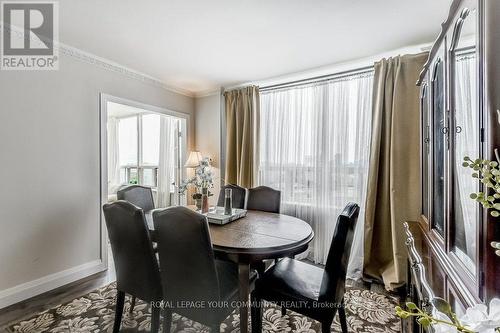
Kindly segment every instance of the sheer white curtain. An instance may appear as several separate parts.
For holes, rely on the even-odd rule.
[[[171,198],[171,190],[175,175],[175,165],[176,157],[175,150],[176,146],[175,143],[178,120],[171,117],[162,116],[160,119],[160,134],[159,155],[157,199],[156,207],[167,207],[172,205]]]
[[[476,253],[476,242],[475,240],[478,211],[479,207],[475,201],[470,199],[470,194],[478,191],[478,181],[471,176],[471,169],[462,167],[463,157],[468,156],[472,159],[479,158],[479,128],[478,124],[479,120],[478,112],[476,107],[477,103],[476,60],[474,54],[469,54],[457,58],[455,66],[456,72],[456,81],[455,85],[456,93],[456,109],[455,111],[456,123],[461,128],[455,131],[455,136],[456,140],[455,147],[456,151],[455,168],[457,172],[458,188],[463,219],[465,239],[464,250],[469,257],[474,258]],[[472,271],[474,269],[474,263],[468,258],[459,254]]]
[[[114,194],[117,190],[120,185],[120,181],[119,144],[119,120],[113,117],[109,117],[107,123],[107,154],[108,182],[108,194]]]
[[[363,207],[365,200],[368,167],[372,97],[373,73],[369,72],[336,79],[324,82],[261,92],[260,148],[259,183],[281,190],[282,194],[282,213],[298,217],[310,223],[316,235],[310,249],[309,257],[317,263],[325,263],[338,215],[349,201],[358,203],[362,209],[357,225],[348,273],[349,278],[360,278],[362,273],[363,253]]]

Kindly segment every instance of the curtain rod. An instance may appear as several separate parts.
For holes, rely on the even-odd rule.
[[[366,73],[371,72],[375,69],[373,65],[359,68],[352,70],[348,70],[331,74],[324,75],[305,79],[297,80],[273,85],[265,86],[259,88],[260,92],[265,91],[278,89],[292,87],[310,83],[315,83],[327,81],[351,76],[353,75]]]

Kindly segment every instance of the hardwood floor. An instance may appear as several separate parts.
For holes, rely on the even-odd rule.
[[[84,295],[96,289],[106,285],[116,280],[114,268],[114,264],[110,248],[108,251],[109,256],[108,259],[109,269],[104,272],[98,273],[83,279],[42,294],[0,310],[0,332],[5,332],[5,327],[10,323],[18,321],[35,313],[41,312],[63,303],[65,303]]]

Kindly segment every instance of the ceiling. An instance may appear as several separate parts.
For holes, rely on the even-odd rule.
[[[369,56],[406,46],[430,42],[438,35],[441,23],[446,18],[450,0],[264,0],[245,1],[225,0],[73,0],[60,1],[60,41],[64,43],[160,79],[167,85],[194,94],[201,94],[226,86],[264,79]]]

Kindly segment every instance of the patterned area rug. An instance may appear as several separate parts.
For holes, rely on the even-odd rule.
[[[75,332],[87,333],[112,332],[116,291],[114,283],[67,303],[35,315],[25,320],[9,325],[7,332],[38,333],[44,332],[59,333]],[[400,332],[400,320],[395,316],[394,311],[396,300],[370,291],[350,288],[346,294],[346,304],[349,332],[372,333],[386,333]],[[280,309],[266,302],[263,318],[263,332],[295,332],[308,333],[321,332],[321,327],[318,322],[288,310],[286,315],[282,317]],[[132,314],[129,314],[130,300],[127,296],[125,306],[121,332],[149,332],[151,323],[150,309],[148,305],[142,302],[137,303]],[[208,328],[181,316],[174,314],[171,332],[210,332]],[[239,315],[236,310],[220,325],[221,332],[239,332]],[[332,326],[332,332],[341,332],[337,316]]]

